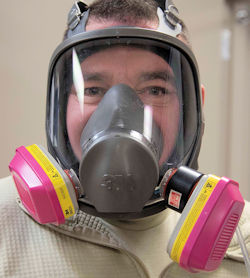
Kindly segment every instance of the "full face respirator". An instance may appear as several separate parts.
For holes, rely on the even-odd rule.
[[[66,38],[55,51],[51,60],[48,81],[46,124],[48,151],[39,145],[23,146],[19,147],[9,166],[12,175],[23,206],[36,221],[42,224],[52,223],[56,225],[63,224],[79,210],[100,217],[120,219],[141,218],[158,213],[167,208],[180,212],[181,216],[168,244],[167,251],[172,259],[185,269],[192,272],[215,270],[222,260],[239,221],[244,205],[237,183],[227,178],[202,174],[193,169],[198,169],[197,160],[204,126],[198,68],[194,55],[187,45],[176,37],[181,34],[182,26],[176,9],[171,1],[166,1],[166,7],[160,5],[158,9],[159,26],[157,30],[134,27],[118,26],[86,32],[86,24],[90,11],[86,5],[81,2],[75,3],[69,14]]]

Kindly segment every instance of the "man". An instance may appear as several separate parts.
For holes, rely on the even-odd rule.
[[[19,201],[20,210],[16,204],[13,181],[9,178],[1,181],[1,230],[0,276],[7,277],[218,277],[247,277],[240,250],[234,238],[226,256],[234,260],[224,260],[219,269],[212,273],[192,274],[180,268],[176,263],[172,262],[165,250],[171,234],[180,215],[166,208],[159,195],[159,184],[167,170],[182,164],[195,168],[203,130],[202,111],[202,98],[205,92],[200,87],[195,59],[189,48],[186,31],[172,3],[166,6],[168,17],[164,15],[161,1],[123,0],[97,0],[89,8],[81,2],[73,6],[68,19],[68,28],[64,41],[55,52],[51,61],[49,78],[46,127],[49,151],[64,169],[73,169],[79,177],[82,191],[82,195],[79,201],[80,210],[63,225],[40,225],[27,215],[25,205]],[[242,230],[247,231],[249,214],[248,203],[241,221]],[[249,239],[248,233],[244,233],[245,238]]]

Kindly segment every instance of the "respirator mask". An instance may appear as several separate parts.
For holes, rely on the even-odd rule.
[[[83,195],[79,201],[80,209],[94,215],[119,218],[136,218],[154,214],[166,208],[159,194],[158,185],[168,169],[182,165],[197,168],[197,160],[203,129],[200,85],[196,60],[189,48],[175,36],[180,33],[181,27],[171,28],[167,25],[163,11],[159,7],[159,30],[152,30],[136,27],[114,27],[86,32],[77,29],[84,30],[84,19],[87,20],[88,9],[84,14],[76,27],[69,25],[68,37],[55,51],[51,59],[48,83],[46,122],[48,150],[64,169],[72,169],[79,178]],[[162,29],[166,30],[168,34],[163,33]],[[69,22],[74,22],[72,18]]]
[[[236,183],[228,179],[207,176],[185,167],[179,168],[182,164],[197,170],[197,161],[203,130],[201,96],[198,69],[195,57],[187,46],[176,37],[182,30],[172,4],[165,12],[158,8],[159,24],[158,31],[134,27],[115,27],[85,32],[85,26],[90,10],[81,2],[75,4],[69,14],[67,38],[55,51],[51,59],[48,82],[46,121],[47,142],[49,152],[37,145],[18,148],[15,156],[9,166],[23,204],[31,216],[39,222],[61,224],[68,218],[72,217],[78,209],[101,217],[121,219],[139,218],[155,214],[169,207],[182,212],[182,216],[170,240],[168,251],[172,258],[189,271],[212,270],[218,266],[229,244],[240,217],[244,204]],[[219,228],[213,232],[211,238],[212,242],[203,257],[204,261],[197,265],[193,263],[199,251],[200,243],[211,229],[211,223],[216,220],[220,222]],[[216,262],[210,256],[221,241],[221,234],[229,227],[229,221],[233,221],[229,235],[223,244],[223,250]],[[219,220],[216,213],[217,209],[223,209]],[[186,218],[191,225],[188,230]],[[196,211],[191,216],[188,211]],[[194,253],[188,251],[190,246]],[[190,231],[183,235],[183,231]],[[180,242],[184,243],[178,248]]]

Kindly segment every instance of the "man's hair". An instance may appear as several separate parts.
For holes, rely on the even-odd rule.
[[[158,5],[157,1],[153,0],[94,0],[89,6],[90,12],[89,17],[89,21],[93,20],[100,22],[108,20],[113,20],[125,25],[127,24],[132,25],[136,25],[143,22],[148,22],[150,21],[158,23],[158,18],[157,11]],[[182,30],[178,37],[183,41],[190,47],[191,47],[189,38],[189,34],[186,25],[181,20]],[[66,38],[67,30],[64,35],[64,39]]]
[[[132,24],[136,24],[143,21],[157,21],[158,23],[157,8],[158,6],[156,0],[96,0],[89,6],[90,10],[90,18],[94,18],[94,19],[99,21],[106,20],[114,20],[124,24],[128,23]]]

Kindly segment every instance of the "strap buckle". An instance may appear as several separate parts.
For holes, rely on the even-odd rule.
[[[164,12],[166,16],[166,18],[170,24],[174,27],[176,27],[180,22],[181,24],[181,21],[179,17],[179,12],[178,10],[175,6],[175,5],[171,3],[167,8],[166,6],[166,10]]]
[[[68,15],[68,19],[67,22],[69,29],[73,30],[73,29],[77,28],[76,27],[79,23],[84,12],[87,11],[88,7],[85,3],[81,2],[75,2],[70,11]]]

